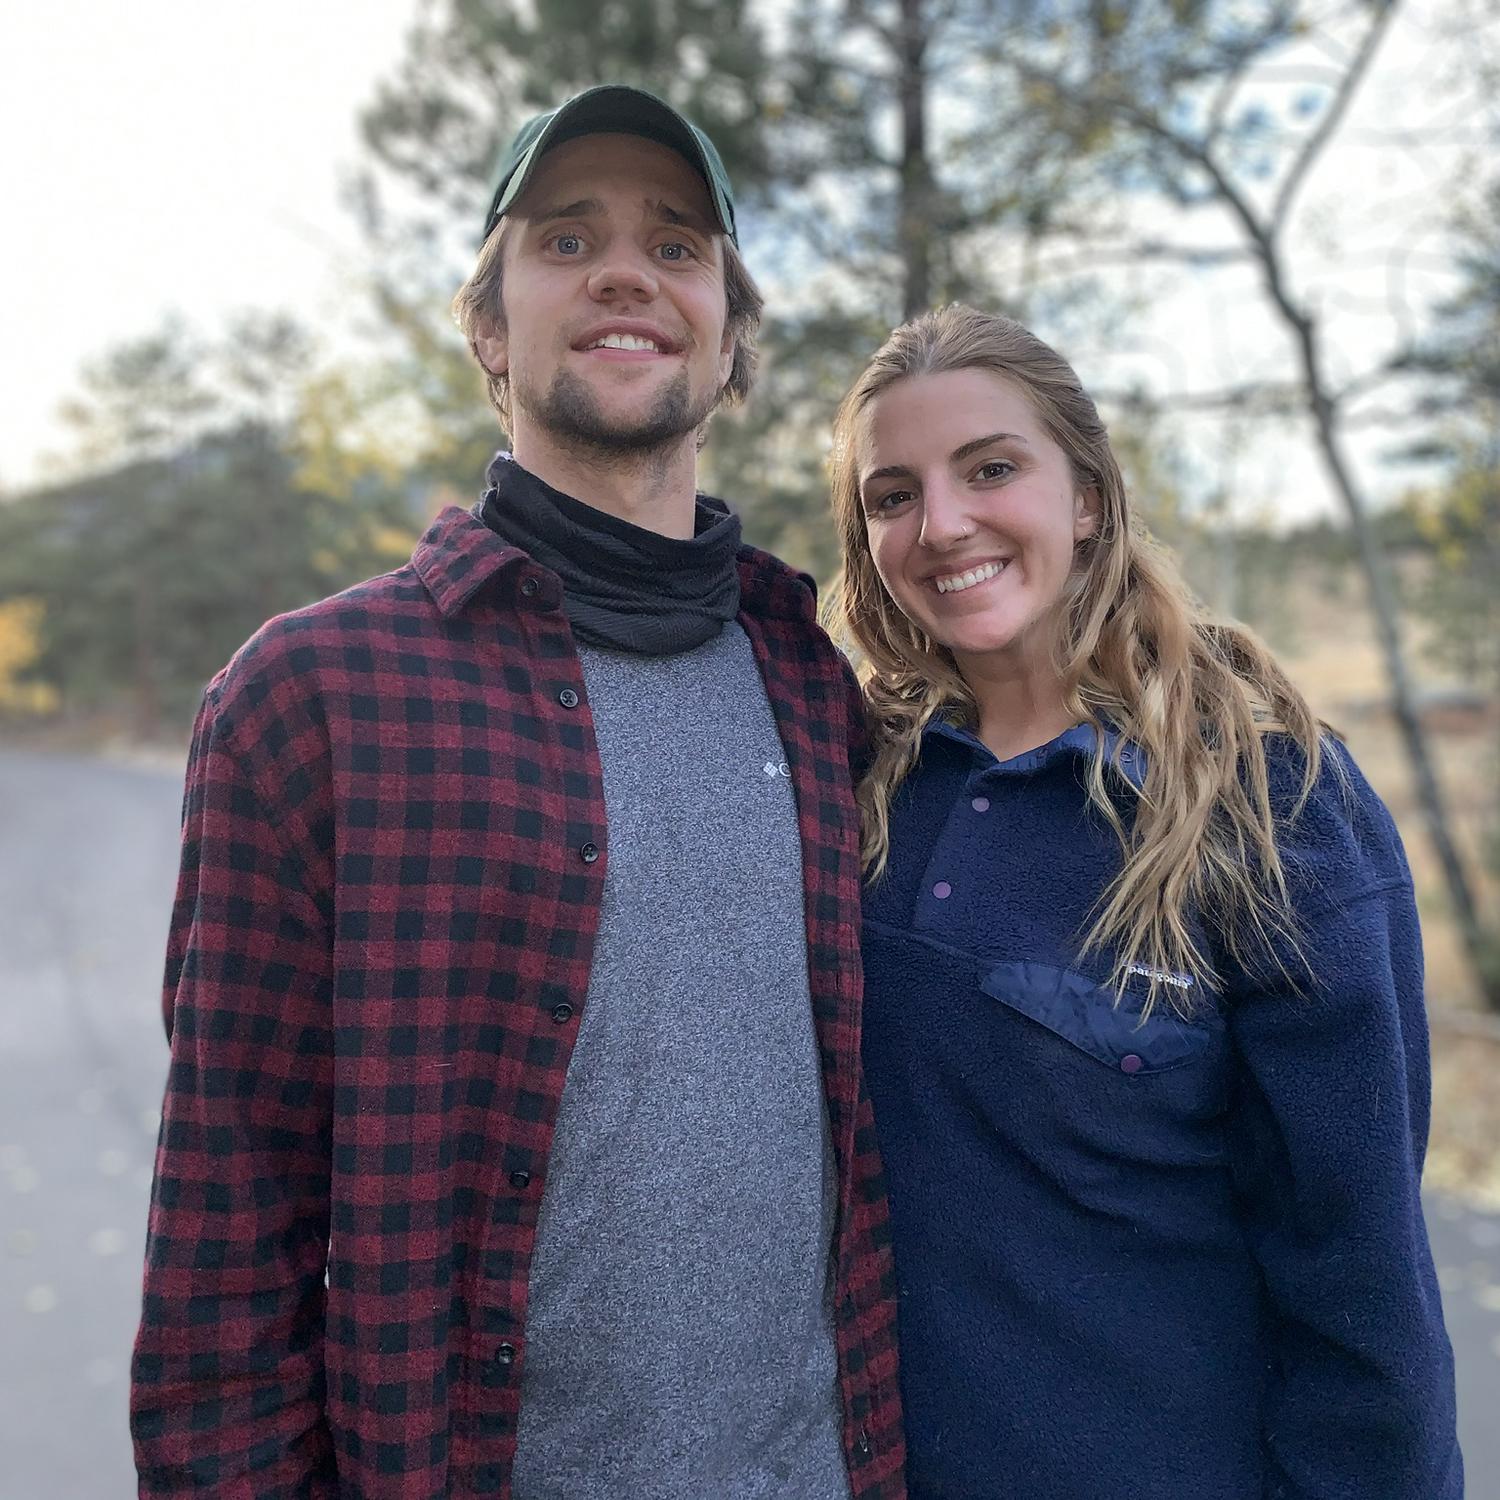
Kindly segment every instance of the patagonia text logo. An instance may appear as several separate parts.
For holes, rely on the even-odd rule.
[[[1130,963],[1126,973],[1187,990],[1193,986],[1194,980],[1192,976],[1172,973],[1151,968],[1139,963]]]

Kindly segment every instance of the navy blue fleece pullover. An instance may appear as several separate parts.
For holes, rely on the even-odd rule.
[[[1146,978],[1135,975],[1117,1007],[1108,959],[1078,953],[1096,899],[1120,866],[1119,841],[1087,802],[1084,777],[1094,731],[1084,726],[1004,764],[961,728],[933,725],[892,809],[890,870],[866,895],[864,1056],[891,1190],[912,1500],[1460,1500],[1463,1475],[1455,1438],[1453,1370],[1418,1193],[1430,1106],[1421,948],[1409,872],[1391,817],[1341,748],[1331,743],[1317,787],[1280,842],[1313,975],[1298,994],[1267,965],[1237,966],[1218,953],[1222,993],[1204,994],[1182,974],[1167,981],[1197,1005],[1191,1023],[1160,1007],[1141,1025]],[[1272,740],[1274,796],[1290,805],[1301,763]],[[1127,817],[1137,764],[1127,752],[1115,790]]]

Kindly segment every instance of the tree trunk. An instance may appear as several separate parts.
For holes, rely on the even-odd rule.
[[[899,95],[902,125],[898,237],[903,266],[902,316],[905,321],[927,310],[931,302],[931,239],[933,232],[933,179],[927,153],[924,0],[901,0],[901,24],[896,39]]]
[[[1287,302],[1277,299],[1284,316],[1292,323],[1297,338],[1307,402],[1323,464],[1346,509],[1358,548],[1387,673],[1392,706],[1416,784],[1417,794],[1475,982],[1488,1008],[1500,1012],[1500,978],[1488,963],[1484,930],[1462,857],[1454,841],[1437,774],[1411,686],[1398,611],[1385,557],[1370,525],[1368,507],[1349,470],[1339,442],[1334,406],[1323,385],[1316,329],[1311,319],[1294,311]]]

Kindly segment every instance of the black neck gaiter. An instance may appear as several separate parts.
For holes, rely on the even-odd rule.
[[[672,539],[617,518],[553,489],[503,453],[490,463],[478,516],[497,535],[558,575],[564,590],[564,607],[577,638],[588,645],[658,657],[689,650],[712,639],[739,611],[739,581],[736,561],[741,523],[721,501],[698,495],[693,539]]]

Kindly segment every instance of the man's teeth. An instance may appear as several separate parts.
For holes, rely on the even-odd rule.
[[[939,593],[949,593],[967,589],[996,576],[1003,570],[1005,563],[987,563],[958,575],[937,578],[934,582]]]
[[[607,348],[626,350],[646,350],[656,352],[661,352],[660,346],[652,339],[621,333],[611,333],[589,345],[588,349]]]

